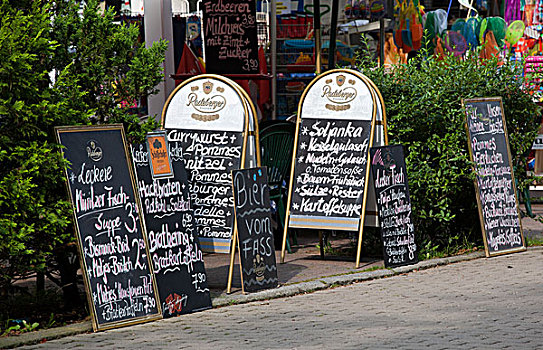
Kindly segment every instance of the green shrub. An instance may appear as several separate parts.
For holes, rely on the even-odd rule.
[[[16,1],[0,0],[0,238],[0,295],[5,294],[15,280],[36,272],[48,273],[52,267],[70,272],[71,276],[68,280],[61,274],[60,279],[51,278],[63,286],[74,286],[76,268],[65,268],[66,252],[73,251],[74,236],[71,210],[66,191],[63,170],[65,166],[54,137],[54,127],[61,125],[85,125],[99,123],[123,123],[130,138],[137,139],[156,126],[153,117],[146,123],[140,123],[140,119],[121,101],[137,101],[154,92],[154,88],[162,79],[161,65],[166,47],[166,42],[155,43],[149,48],[138,42],[139,29],[135,26],[121,25],[114,22],[114,14],[110,11],[99,13],[97,0],[86,1],[86,7],[81,8],[81,1],[23,0]]]
[[[474,185],[474,177],[469,156],[464,114],[461,103],[461,99],[502,96],[511,150],[517,179],[522,187],[527,183],[525,167],[527,155],[539,127],[539,108],[523,88],[522,63],[506,60],[502,66],[497,59],[482,62],[475,54],[463,61],[451,56],[440,61],[424,52],[389,72],[376,66],[364,55],[360,56],[359,70],[375,82],[383,96],[386,110],[390,144],[403,144],[405,149],[409,183],[418,244],[422,259],[439,253],[454,254],[460,249],[482,244],[482,238]]]

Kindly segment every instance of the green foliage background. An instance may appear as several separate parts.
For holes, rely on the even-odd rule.
[[[474,185],[474,176],[469,158],[468,143],[465,125],[465,116],[461,103],[461,99],[502,96],[504,111],[516,178],[522,189],[529,181],[526,176],[525,166],[528,154],[539,127],[540,115],[539,108],[523,88],[522,62],[505,60],[502,65],[498,59],[481,61],[475,53],[463,61],[451,56],[441,61],[423,52],[408,62],[390,71],[377,67],[375,61],[364,55],[359,56],[359,70],[374,81],[382,94],[386,108],[390,144],[402,144],[405,148],[409,183],[418,245],[423,259],[438,254],[455,254],[459,249],[482,245],[482,238]]]
[[[123,123],[128,136],[131,140],[141,139],[146,132],[157,127],[154,118],[143,124],[135,112],[120,102],[141,100],[154,92],[155,87],[163,78],[161,66],[167,44],[159,41],[148,48],[138,41],[139,30],[136,26],[114,23],[114,14],[110,11],[99,13],[97,0],[87,1],[85,8],[76,0],[60,1],[14,1],[0,0],[0,238],[0,294],[6,293],[14,281],[34,272],[45,272],[57,263],[75,238],[72,227],[71,207],[67,199],[63,169],[65,164],[54,136],[54,127],[62,125],[87,125],[99,123]]]

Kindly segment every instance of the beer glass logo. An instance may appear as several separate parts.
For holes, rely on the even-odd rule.
[[[86,149],[88,157],[89,158],[94,161],[97,162],[101,160],[103,156],[102,148],[98,145],[97,141],[93,140],[89,140],[87,144]]]

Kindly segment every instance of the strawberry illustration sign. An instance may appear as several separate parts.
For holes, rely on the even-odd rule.
[[[203,16],[204,46],[207,72],[221,74],[259,74],[258,46],[256,12],[256,2],[252,0],[205,0],[202,2]]]

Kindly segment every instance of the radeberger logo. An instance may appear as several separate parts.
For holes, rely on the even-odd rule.
[[[97,162],[101,160],[103,156],[103,152],[95,140],[91,140],[87,142],[87,144],[86,149],[88,157],[89,158],[94,161]]]
[[[212,81],[207,81],[202,84],[203,96],[198,94],[199,87],[195,86],[191,87],[191,92],[188,96],[187,106],[192,106],[197,111],[203,114],[193,113],[191,116],[193,119],[204,122],[216,120],[220,117],[217,113],[225,107],[226,103],[226,99],[221,94],[213,95],[214,85]],[[218,87],[215,90],[220,93],[224,92],[224,88]]]
[[[347,110],[351,108],[350,102],[351,102],[356,98],[357,94],[357,90],[351,86],[345,85],[346,81],[350,85],[355,85],[355,81],[351,79],[347,81],[345,75],[339,74],[341,75],[336,76],[335,82],[331,79],[327,79],[323,88],[323,92],[321,97],[326,97],[327,100],[334,104],[326,104],[325,107],[330,110],[337,111],[343,111]]]

